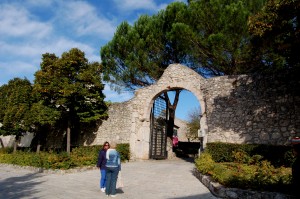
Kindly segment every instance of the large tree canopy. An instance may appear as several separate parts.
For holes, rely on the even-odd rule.
[[[104,101],[105,97],[103,93],[104,86],[101,79],[101,65],[98,63],[89,63],[83,52],[77,49],[71,49],[70,51],[62,54],[61,59],[52,54],[47,53],[43,55],[41,66],[41,70],[37,71],[35,75],[35,79],[34,90],[40,93],[42,100],[49,106],[63,111],[64,113],[68,111],[72,116],[77,118],[82,122],[88,122],[100,119],[106,116],[106,105]]]
[[[177,2],[170,4],[167,8],[152,16],[142,15],[132,26],[125,22],[119,25],[113,38],[110,42],[101,48],[101,56],[104,69],[105,80],[109,80],[113,83],[132,89],[145,86],[154,83],[162,74],[164,70],[169,64],[176,63],[180,63],[185,64],[204,76],[226,75],[237,74],[248,72],[251,65],[251,61],[249,54],[251,50],[250,45],[250,37],[247,23],[249,16],[258,12],[264,4],[266,0],[248,0],[244,1],[228,0],[225,1],[217,0],[206,1],[202,0],[190,0],[188,4]]]
[[[57,116],[59,116],[58,120],[65,121],[67,128],[71,128],[81,123],[88,123],[102,119],[107,116],[107,107],[104,101],[105,97],[103,93],[104,85],[102,84],[101,73],[101,66],[98,62],[89,63],[83,52],[75,48],[62,54],[61,59],[54,54],[45,53],[42,57],[41,70],[36,72],[35,77],[34,92],[39,93],[39,102],[35,104],[35,108],[46,106],[49,111],[50,112],[42,111],[38,112],[41,120],[48,120],[50,121]],[[52,113],[55,115],[50,116],[48,112]]]

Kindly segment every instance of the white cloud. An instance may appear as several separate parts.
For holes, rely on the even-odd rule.
[[[27,62],[25,61],[20,61],[4,62],[0,62],[0,72],[1,70],[0,77],[0,86],[4,84],[7,84],[9,80],[10,80],[17,77],[20,78],[26,78],[31,81],[33,80],[34,73],[38,70],[38,63],[35,64],[34,65],[32,60],[31,60]]]
[[[13,37],[31,37],[36,39],[37,38],[42,38],[50,34],[52,27],[50,24],[37,21],[34,18],[25,8],[18,6],[14,5],[10,5],[4,4],[5,5],[0,5],[0,33],[2,36]]]
[[[157,5],[154,0],[140,1],[142,0],[113,0],[119,9],[123,11],[133,11],[142,9],[145,10],[150,10],[157,11],[166,7],[168,5],[164,3],[164,4]]]
[[[102,39],[107,39],[111,38],[116,28],[114,21],[110,20],[98,15],[96,8],[85,2],[81,1],[75,1],[67,3],[61,3],[57,11],[57,20],[64,22],[65,26],[74,29],[76,33],[80,36],[85,35],[97,35],[104,38]]]
[[[8,74],[16,74],[16,73],[20,74],[24,74],[33,73],[38,69],[37,66],[32,65],[32,61],[28,62],[16,61],[12,61],[14,62],[0,62],[0,69],[5,71],[7,75]]]
[[[44,7],[48,7],[52,5],[55,0],[37,0],[39,1],[35,0],[26,0],[26,2],[29,6]]]
[[[14,43],[10,43],[0,42],[0,54],[7,54],[10,56],[20,57],[20,56],[29,58],[30,57],[41,57],[42,54],[47,53],[54,53],[58,56],[60,56],[63,52],[68,51],[72,48],[78,48],[83,51],[89,56],[94,58],[94,48],[88,45],[88,44],[77,42],[77,41],[62,37],[61,38],[57,38],[53,37],[52,39],[48,40],[38,41],[24,42]]]
[[[42,46],[43,46],[42,44],[32,43],[21,43],[23,42],[17,43],[9,43],[1,42],[0,45],[0,53],[3,57],[1,58],[3,59],[7,59],[7,58],[15,56],[19,58],[17,59],[23,59],[19,56],[30,58],[28,57],[34,57],[39,54],[40,54]],[[2,55],[8,55],[5,57]]]

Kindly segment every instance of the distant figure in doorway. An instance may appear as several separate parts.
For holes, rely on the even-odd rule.
[[[173,149],[177,148],[178,146],[178,136],[173,135],[172,141],[173,143]]]
[[[105,192],[106,186],[106,155],[107,150],[110,148],[109,142],[104,142],[102,149],[99,152],[98,157],[97,166],[100,170],[101,175],[100,182],[100,188],[102,192]]]
[[[119,172],[120,170],[121,172],[121,162],[120,155],[116,150],[116,144],[115,142],[111,142],[110,145],[110,149],[107,150],[106,155],[107,162],[106,163],[107,172],[106,173],[106,189],[105,191],[107,196],[116,197],[116,185]]]
[[[300,138],[298,137],[292,139],[293,151],[296,158],[292,166],[292,184],[293,192],[296,197],[296,198],[300,198]]]

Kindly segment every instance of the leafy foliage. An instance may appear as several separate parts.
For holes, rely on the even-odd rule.
[[[38,167],[46,169],[69,169],[77,167],[91,166],[95,166],[97,161],[98,153],[102,146],[101,145],[97,146],[84,146],[75,148],[71,151],[70,156],[67,152],[56,153],[52,151],[48,152],[44,152],[36,153],[19,151],[12,154],[12,150],[6,151],[8,150],[0,150],[0,163],[13,164],[23,166],[29,166]],[[121,162],[128,161],[130,157],[129,148],[129,144],[117,144],[117,150],[121,154]]]
[[[89,122],[101,119],[106,116],[106,105],[103,100],[105,96],[102,92],[104,88],[101,79],[101,65],[98,63],[89,63],[83,52],[77,49],[72,49],[68,52],[63,53],[61,58],[56,57],[54,54],[47,53],[43,55],[41,66],[41,70],[37,71],[35,75],[36,79],[35,80],[34,90],[40,93],[43,104],[47,105],[48,107],[60,109],[65,115],[68,110],[70,113],[70,117],[77,118],[82,122]],[[62,117],[66,117],[63,114]]]
[[[191,0],[189,4],[188,10],[190,14],[189,24],[186,28],[182,28],[182,26],[178,26],[177,30],[182,36],[178,38],[186,43],[190,48],[189,52],[195,61],[196,71],[208,76],[240,74],[247,73],[253,62],[249,58],[249,52],[251,48],[250,43],[250,36],[247,23],[249,17],[259,11],[265,2],[264,0],[246,1],[242,1],[230,0],[226,1],[216,0],[207,1]]]
[[[264,70],[268,72],[281,72],[284,70],[289,70],[294,69],[291,71],[297,70],[299,73],[300,63],[299,53],[300,47],[300,28],[299,24],[300,12],[300,5],[299,1],[291,0],[269,0],[265,7],[258,13],[250,18],[249,23],[249,28],[250,32],[253,36],[252,43],[254,47],[253,50],[258,51],[257,55],[261,55],[263,56],[258,58],[264,60],[258,65],[260,70]]]
[[[208,1],[190,0],[188,4],[181,2],[175,2],[168,5],[167,8],[152,16],[143,15],[131,26],[126,22],[120,23],[112,40],[102,47],[100,52],[104,71],[105,80],[109,80],[113,83],[131,89],[146,86],[154,83],[162,74],[165,68],[174,63],[181,63],[186,65],[205,76],[240,74],[248,71],[251,65],[251,61],[249,57],[250,47],[250,36],[247,23],[249,16],[258,12],[264,4],[266,0],[254,0],[240,1],[232,0],[224,1],[216,0]]]
[[[214,162],[233,162],[236,160],[243,163],[250,163],[252,160],[248,158],[252,156],[260,160],[266,160],[272,163],[275,167],[285,166],[290,167],[295,159],[292,154],[292,150],[290,146],[262,145],[264,144],[238,144],[226,143],[216,142],[214,143],[207,143],[206,150],[212,155]],[[272,151],[272,153],[269,152]]]
[[[208,153],[204,151],[199,158],[195,160],[196,167],[200,172],[204,174],[209,175],[216,181],[224,185],[224,186],[237,188],[248,189],[263,191],[274,191],[278,192],[289,193],[289,187],[291,183],[291,168],[279,167],[281,168],[276,168],[267,161],[259,161],[254,164],[248,164],[232,162],[227,162],[217,163],[213,161],[212,156]]]
[[[32,86],[28,79],[13,78],[15,79],[9,81],[7,85],[1,86],[0,101],[1,101],[0,110],[0,122],[2,125],[0,133],[7,135],[16,135],[16,139],[29,129],[29,125],[25,123],[28,116],[33,99],[32,96]]]
[[[134,89],[138,87],[143,87],[154,83],[162,74],[165,68],[172,63],[180,63],[185,58],[185,54],[181,53],[179,48],[174,41],[170,40],[168,34],[171,31],[173,22],[183,22],[186,18],[186,4],[177,2],[176,3],[169,5],[165,11],[161,11],[157,15],[151,16],[143,15],[131,26],[126,22],[124,22],[119,25],[113,38],[110,42],[101,48],[101,56],[105,80],[110,80],[111,82],[120,86],[124,86],[130,89]]]
[[[42,57],[41,69],[35,73],[34,91],[38,100],[32,107],[32,113],[31,122],[35,124],[40,128],[45,125],[58,125],[58,122],[64,125],[57,127],[62,129],[71,128],[74,136],[75,128],[77,131],[85,125],[98,121],[107,117],[107,106],[104,100],[105,97],[103,93],[104,86],[102,83],[101,75],[102,71],[101,66],[98,62],[90,63],[85,57],[85,53],[75,48],[62,54],[61,59],[54,54],[44,53]]]

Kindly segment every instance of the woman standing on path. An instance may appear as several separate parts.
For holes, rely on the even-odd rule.
[[[106,173],[106,189],[105,191],[107,196],[109,195],[112,197],[116,197],[116,184],[118,176],[118,174],[121,169],[121,164],[120,155],[116,150],[116,143],[114,142],[113,141],[110,145],[110,149],[107,150],[106,155],[107,162],[106,163],[107,172]]]
[[[111,147],[110,146],[108,142],[104,142],[102,149],[99,153],[98,156],[97,167],[100,168],[101,175],[100,182],[100,188],[102,192],[105,192],[106,176],[106,154],[107,150]]]

